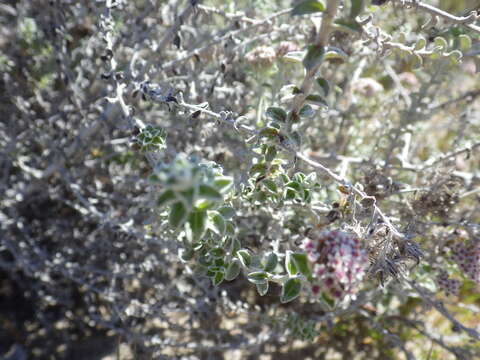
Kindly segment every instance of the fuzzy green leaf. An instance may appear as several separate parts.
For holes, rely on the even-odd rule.
[[[245,249],[240,249],[242,250],[237,251],[236,255],[244,267],[249,267],[251,263],[252,259],[252,257],[249,251]]]
[[[264,271],[254,271],[256,272],[252,272],[247,275],[247,279],[251,282],[255,284],[263,284],[266,282],[268,282],[268,274]]]
[[[287,251],[286,257],[285,260],[285,267],[287,271],[290,276],[294,276],[294,275],[298,274],[299,270],[293,258],[292,257],[292,253],[291,251]]]
[[[329,96],[328,95],[330,91],[330,86],[329,81],[321,77],[320,77],[316,79],[317,84],[319,85],[323,92],[324,97],[325,96]]]
[[[223,197],[219,191],[218,191],[214,188],[208,185],[203,184],[199,186],[199,197],[210,200],[215,201],[222,201]]]
[[[264,270],[267,272],[271,272],[274,271],[278,263],[278,256],[273,252],[272,252],[267,255],[265,262]]]
[[[306,70],[308,71],[314,68],[320,64],[323,61],[325,53],[325,48],[322,46],[314,45],[310,45],[308,48],[307,53],[304,59],[303,60],[303,64]]]
[[[309,266],[308,263],[307,255],[304,253],[295,253],[291,254],[291,257],[295,263],[296,267],[300,272],[303,275],[308,278],[311,274],[311,271]]]
[[[315,115],[315,111],[310,105],[306,104],[300,109],[299,114],[300,117],[309,118],[314,116]]]
[[[325,5],[323,1],[313,0],[307,0],[300,3],[293,8],[291,14],[292,16],[296,16],[309,14],[326,11],[325,10]]]
[[[278,189],[277,185],[276,184],[273,180],[269,179],[265,179],[264,181],[263,179],[263,183],[267,189],[273,193],[277,193]]]
[[[283,286],[281,295],[280,300],[282,303],[286,303],[291,301],[295,299],[295,298],[299,296],[302,285],[300,280],[298,279],[288,279]]]
[[[275,158],[277,154],[277,150],[275,146],[269,146],[265,154],[265,160],[269,162],[273,161]]]
[[[339,59],[345,62],[348,56],[344,51],[339,48],[330,46],[331,47],[328,47],[326,53],[325,51],[324,58],[325,60],[334,59]]]
[[[213,229],[218,235],[223,236],[226,230],[226,224],[225,220],[221,214],[219,213],[217,213],[212,216],[211,227],[213,227]]]
[[[193,239],[196,240],[200,239],[204,233],[206,229],[207,221],[207,212],[205,211],[194,211],[189,215],[188,219],[188,223],[190,226],[191,232],[192,230]]]
[[[269,286],[268,280],[267,282],[263,283],[256,284],[256,289],[260,296],[263,296],[268,292]]]
[[[238,259],[233,259],[231,263],[228,266],[225,272],[225,280],[230,281],[234,280],[240,273],[241,267],[240,263]]]
[[[160,207],[161,207],[169,203],[174,200],[175,200],[176,197],[174,192],[171,190],[166,190],[158,197],[157,202],[157,206]]]
[[[287,113],[282,108],[276,107],[268,107],[266,111],[266,116],[270,118],[275,121],[281,122],[285,122],[287,117]]]
[[[222,215],[224,219],[228,220],[235,216],[236,214],[235,209],[229,206],[223,206],[218,209],[218,212]]]
[[[323,106],[328,108],[328,106],[329,106],[327,102],[322,96],[316,94],[312,94],[308,96],[307,95],[306,100],[311,102],[317,105]]]
[[[188,214],[187,210],[182,202],[177,202],[172,205],[169,215],[169,221],[170,225],[174,228],[176,228],[185,222],[186,219]]]
[[[229,191],[233,184],[233,179],[230,177],[216,177],[214,181],[214,186],[223,194]]]
[[[223,283],[224,277],[224,273],[220,271],[217,271],[212,279],[212,282],[214,286],[218,286],[222,281]]]

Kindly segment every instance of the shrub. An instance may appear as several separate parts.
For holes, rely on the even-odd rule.
[[[247,1],[136,1],[58,2],[41,0],[9,2],[1,6],[0,66],[1,72],[1,197],[0,288],[2,292],[0,355],[8,359],[35,358],[194,358],[198,359],[274,357],[396,359],[472,359],[478,356],[479,265],[478,151],[480,130],[477,71],[479,64],[479,8],[475,1],[367,1],[363,0]]]

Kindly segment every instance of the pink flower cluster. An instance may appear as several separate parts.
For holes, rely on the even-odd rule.
[[[436,278],[436,281],[439,287],[444,291],[447,296],[452,295],[458,295],[460,290],[461,282],[460,280],[449,278],[447,271],[441,270]]]
[[[359,239],[353,235],[345,232],[335,230],[333,231],[325,231],[314,235],[312,239],[305,239],[303,243],[303,247],[307,254],[310,261],[313,265],[313,279],[312,291],[316,296],[323,292],[333,299],[339,300],[348,295],[353,298],[358,289],[358,285],[365,275],[368,264],[368,258],[366,252],[361,248]]]
[[[462,242],[457,242],[452,248],[452,259],[456,262],[459,267],[465,274],[468,277],[474,281],[480,284],[480,243],[473,244],[467,245]]]

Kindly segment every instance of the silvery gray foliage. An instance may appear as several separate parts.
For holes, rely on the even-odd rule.
[[[391,1],[377,7],[369,0],[269,2],[131,1],[114,0],[87,2],[38,0],[0,4],[0,106],[0,190],[0,357],[40,358],[168,358],[215,359],[264,355],[278,358],[339,356],[375,359],[454,357],[467,360],[478,356],[478,325],[468,319],[478,312],[478,178],[479,89],[476,82],[478,13],[469,11],[469,0],[453,2]],[[319,252],[311,259],[301,244],[310,244]],[[432,326],[432,312],[440,314],[443,327]],[[314,286],[332,281],[336,284],[312,291]],[[334,299],[344,291],[356,295],[338,299]]]

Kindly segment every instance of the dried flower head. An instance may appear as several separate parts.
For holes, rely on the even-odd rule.
[[[358,286],[364,277],[368,263],[368,258],[366,253],[361,247],[360,240],[354,235],[341,231],[333,230],[335,231],[324,231],[318,234],[314,234],[312,238],[304,240],[303,247],[307,254],[309,259],[313,265],[313,279],[312,291],[316,296],[322,292],[334,299],[339,300],[349,295],[352,299],[358,290]]]
[[[452,246],[452,258],[454,262],[456,262],[459,267],[465,274],[468,277],[475,282],[480,283],[480,243],[470,244],[466,244],[462,242],[459,242]]]
[[[276,57],[275,51],[272,47],[266,46],[260,46],[247,53],[245,57],[246,61],[253,66],[260,67],[267,67],[272,65]]]
[[[461,284],[460,280],[449,278],[447,271],[441,270],[437,276],[436,281],[439,287],[444,291],[447,296],[452,295],[458,296]]]
[[[384,87],[377,81],[372,78],[361,78],[357,80],[357,81],[353,86],[354,90],[361,94],[365,96],[370,97],[377,93],[384,91]]]
[[[419,214],[424,215],[429,213],[441,216],[448,216],[452,208],[458,203],[459,199],[458,191],[461,185],[461,180],[451,175],[445,174],[439,174],[434,178],[429,191],[425,191],[418,194],[412,202],[413,209]]]
[[[300,50],[299,49],[298,45],[290,41],[283,41],[279,43],[276,49],[276,56],[280,58],[290,52],[296,51]]]

